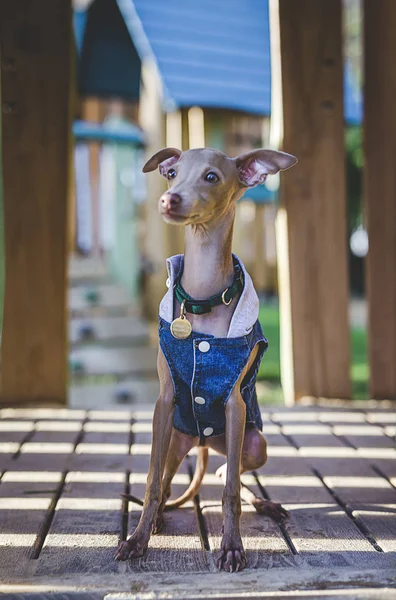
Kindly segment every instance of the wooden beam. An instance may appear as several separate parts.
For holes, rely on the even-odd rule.
[[[165,283],[167,277],[166,272],[167,243],[168,237],[167,230],[170,226],[165,224],[158,212],[158,200],[166,188],[166,180],[156,171],[146,176],[147,194],[147,200],[144,207],[145,211],[145,226],[146,230],[144,252],[149,268],[145,281],[144,300],[144,312],[146,317],[157,321],[159,304],[161,299],[167,290]],[[161,81],[155,63],[147,59],[142,65],[142,89],[139,110],[139,123],[145,133],[147,141],[146,150],[147,159],[166,145],[166,128],[165,118],[162,107],[162,96]]]
[[[396,45],[395,29],[396,25],[396,3],[392,0],[383,0],[376,2],[365,0],[364,7],[364,20],[365,58],[364,65],[365,97],[364,138],[365,166],[364,197],[369,240],[369,250],[366,261],[366,277],[369,308],[368,315],[368,325],[370,376],[370,395],[375,399],[387,398],[396,399],[396,173],[395,169],[396,123],[395,109],[396,83],[395,75]]]
[[[344,159],[343,106],[343,72],[341,22],[341,0],[279,0],[279,31],[283,103],[283,148],[299,157],[299,164],[282,176],[280,206],[278,221],[279,273],[281,311],[282,374],[286,401],[289,405],[303,396],[319,396],[345,398],[351,397],[348,303],[346,228],[346,201]]]
[[[181,149],[183,149],[183,114],[181,109],[176,111],[166,113],[165,117],[166,131],[166,146]],[[181,226],[174,226],[170,225],[165,227],[166,236],[165,243],[165,249],[168,256],[184,253],[184,232],[185,228]],[[161,218],[159,214],[158,214],[157,218]]]
[[[189,145],[189,149],[200,148],[205,147],[205,133],[204,112],[202,108],[198,107],[193,107],[188,110],[188,123]]]
[[[2,72],[2,135],[6,271],[3,338],[1,351],[2,369],[2,399],[7,403],[50,401],[65,403],[67,395],[67,310],[66,304],[68,192],[71,126],[70,112],[71,28],[71,3],[64,0],[25,0],[21,2],[0,2],[0,29]]]
[[[92,242],[91,255],[97,257],[100,255],[99,242],[99,183],[100,161],[100,152],[101,144],[96,141],[88,142],[90,178],[91,200],[92,222]],[[99,123],[103,122],[104,105],[100,103],[99,99],[92,97],[87,97],[82,100],[81,105],[82,119],[95,123]]]
[[[256,204],[255,209],[256,214],[255,217],[253,230],[254,246],[254,268],[252,276],[256,289],[261,292],[265,291],[268,278],[268,266],[266,258],[265,245],[266,237],[264,216],[266,207],[265,204]]]
[[[76,191],[75,175],[74,154],[74,147],[75,141],[73,135],[70,147],[69,177],[68,190],[69,195],[68,202],[68,219],[67,244],[69,256],[73,254],[77,251],[77,214]],[[71,118],[73,119],[77,113],[79,100],[77,93],[77,79],[76,75],[77,55],[76,45],[72,43],[70,45],[71,60],[70,67],[70,86]]]

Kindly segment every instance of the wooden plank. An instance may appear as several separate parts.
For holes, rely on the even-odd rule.
[[[388,515],[383,513],[393,512],[392,506],[396,503],[396,489],[384,478],[379,476],[373,468],[372,463],[377,461],[374,454],[373,459],[369,458],[365,460],[358,456],[364,454],[365,449],[355,451],[351,448],[345,447],[345,455],[330,454],[326,457],[307,456],[307,461],[323,479],[324,483],[332,492],[336,501],[344,507],[352,515],[359,517],[356,527],[360,527],[366,538],[371,537],[382,549],[387,551],[385,547],[381,547],[380,540],[384,540],[384,529],[389,521]],[[387,560],[396,567],[396,555],[385,555],[375,551],[373,546],[374,554],[365,555],[365,564],[373,561],[383,566],[388,565]],[[393,534],[389,529],[390,540]],[[389,450],[380,448],[379,452]],[[348,450],[351,455],[350,459],[347,455]],[[366,452],[373,450],[369,447]]]
[[[0,416],[4,423],[6,423],[10,420],[17,419],[23,421],[27,421],[41,419],[57,420],[61,419],[70,420],[77,420],[75,421],[83,420],[86,416],[86,410],[76,410],[53,408],[40,408],[36,409],[14,408],[5,408],[0,411]]]
[[[29,402],[48,401],[66,403],[67,393],[66,344],[67,337],[66,314],[67,215],[70,123],[70,78],[72,33],[71,2],[60,0],[44,0],[38,4],[30,0],[20,3],[1,3],[0,9],[2,70],[2,99],[3,105],[2,138],[5,230],[5,252],[7,259],[4,308],[4,323],[1,352],[2,368],[2,396],[8,403],[24,401]]]
[[[207,557],[201,542],[198,523],[193,503],[189,502],[184,507],[165,514],[163,532],[151,537],[148,550],[144,557],[131,562],[130,571],[171,572],[189,572],[208,571]],[[130,481],[131,485],[131,493],[139,498],[144,498],[150,454],[134,454],[132,464]],[[190,481],[186,463],[183,463],[173,482],[172,489],[172,497],[175,498],[182,494],[188,486]],[[137,525],[142,508],[133,503],[129,503],[129,531],[133,531]],[[134,439],[135,444],[151,444],[151,432],[136,432]]]
[[[66,479],[66,484],[61,497],[58,501],[54,518],[36,566],[36,575],[41,576],[99,573],[117,573],[120,567],[113,558],[120,534],[122,518],[121,507],[122,503],[120,495],[124,491],[125,473],[121,470],[99,472],[69,472]]]
[[[368,344],[370,371],[370,397],[379,399],[383,398],[396,399],[396,371],[394,367],[396,360],[396,280],[394,276],[396,268],[396,174],[393,165],[393,155],[396,136],[396,120],[394,112],[394,99],[396,91],[396,82],[393,76],[396,53],[396,41],[393,33],[396,26],[396,4],[391,0],[386,0],[375,7],[370,0],[364,0],[364,30],[365,48],[364,57],[365,107],[364,130],[365,175],[364,184],[365,214],[370,244],[370,250],[366,258],[366,271],[368,306]]]
[[[386,479],[375,476],[367,463],[365,470],[361,468],[358,476],[352,476],[324,477],[324,481],[351,510],[353,515],[357,517],[381,549],[387,553],[394,553],[386,556],[393,562],[393,567],[396,567],[396,545],[395,540],[396,528],[394,516],[396,504],[396,490]]]
[[[43,461],[47,463],[47,471],[62,471],[66,469],[70,455],[81,430],[84,411],[69,411],[61,409],[3,409],[1,413],[0,428],[3,434],[14,441],[3,443],[0,464],[1,468],[7,468],[16,471],[32,471],[43,470]],[[19,436],[18,441],[14,438],[14,433]],[[10,444],[13,446],[11,454]],[[70,421],[66,417],[70,415]],[[48,455],[52,455],[50,461]]]
[[[365,468],[360,468],[358,472],[355,470],[352,475],[328,476],[324,475],[324,481],[337,495],[344,503],[352,508],[356,508],[362,505],[371,504],[379,504],[390,505],[396,502],[396,491],[385,478],[380,478],[370,467],[368,463]],[[321,470],[326,472],[325,468]]]
[[[0,431],[0,444],[6,444],[10,442],[13,443],[20,444],[25,438],[30,430],[31,432],[33,428],[25,429],[22,428],[18,430],[6,431]]]
[[[0,574],[1,578],[24,575],[27,568],[27,564],[38,532],[44,523],[51,501],[61,481],[61,472],[47,472],[45,464],[47,457],[41,456],[36,459],[36,472],[30,470],[25,472],[11,471],[4,473],[0,487],[0,545],[7,550],[0,552]]]
[[[284,504],[290,510],[291,518],[286,527],[297,549],[311,566],[357,566],[363,562],[367,565],[390,566],[395,559],[378,553],[368,539],[366,531],[360,531],[338,503],[338,499],[350,510],[361,507],[359,514],[365,527],[366,525],[377,542],[388,518],[382,516],[382,512],[386,512],[388,503],[396,501],[396,491],[385,479],[378,477],[368,462],[359,458],[357,452],[343,445],[343,439],[330,434],[335,430],[342,435],[347,427],[367,427],[361,423],[350,425],[344,414],[334,410],[334,422],[341,417],[346,420],[347,425],[334,426],[329,423],[333,420],[332,410],[321,414],[324,423],[307,422],[303,424],[287,421],[281,428],[282,432],[292,438],[299,448],[299,454],[306,457],[304,465],[309,468],[310,476],[293,476],[295,459],[278,458],[278,463],[288,460],[288,477],[267,477],[262,480],[271,498]],[[316,476],[317,471],[324,478],[324,482],[336,496],[331,495]],[[383,503],[382,509],[374,507],[371,503]],[[352,453],[348,459],[348,452]]]
[[[362,552],[369,552],[373,550],[367,541],[353,525],[342,509],[340,509],[319,479],[314,474],[307,460],[297,456],[291,458],[277,457],[268,459],[268,464],[258,471],[260,480],[271,500],[282,503],[291,515],[284,525],[298,553],[300,559],[311,566],[319,567],[357,565],[362,558]],[[318,424],[310,425],[285,425],[281,428],[289,435],[293,433],[293,439],[300,444],[320,443],[320,435],[301,433],[301,429],[305,430],[313,427],[317,430]]]
[[[71,452],[78,439],[82,430],[82,423],[71,422],[68,428],[69,422],[42,423],[38,422],[36,425],[35,430],[33,434],[26,443],[22,445],[21,451],[24,452],[27,445],[48,444],[54,444],[55,447],[58,444],[66,444],[71,446]]]
[[[373,423],[387,424],[396,423],[396,411],[390,412],[386,410],[385,411],[369,412],[367,414],[367,421]]]
[[[391,565],[394,559],[379,554],[337,503],[319,479],[309,467],[308,461],[302,463],[300,458],[291,460],[284,458],[278,458],[278,464],[284,461],[283,471],[286,475],[266,475],[267,468],[265,467],[259,471],[260,480],[272,500],[282,503],[289,511],[290,516],[285,525],[293,543],[302,560],[311,566],[320,567],[333,567],[358,566],[362,564],[383,567]],[[345,481],[351,478],[344,477]],[[299,474],[304,471],[304,475]]]
[[[280,47],[282,68],[283,116],[284,132],[283,149],[298,156],[299,164],[282,176],[277,227],[279,254],[279,282],[281,307],[282,371],[286,403],[290,404],[304,396],[347,398],[351,397],[348,310],[345,179],[343,100],[343,64],[342,53],[341,0],[300,0],[279,0]]]
[[[385,434],[385,431],[383,427],[368,424],[364,425],[351,425],[335,425],[332,429],[335,435],[342,436],[350,444],[356,448],[393,448],[395,444],[393,439]]]
[[[376,458],[372,461],[371,461],[373,465],[377,468],[379,468],[381,473],[390,480],[396,488],[396,461],[393,457],[391,458]]]
[[[374,535],[376,540],[380,546],[386,552],[390,552],[394,553],[394,564],[396,567],[396,521],[395,516],[396,508],[396,504],[389,504],[385,505],[377,504],[378,505],[366,506],[354,511],[354,514],[365,522]]]
[[[113,471],[117,472],[129,470],[131,465],[130,446],[130,437],[129,430],[119,431],[89,431],[90,421],[85,427],[84,436],[77,446],[68,466],[68,470],[73,471]]]
[[[302,476],[293,474],[293,464],[289,464],[288,475],[267,477],[260,474],[260,480],[269,494],[271,499],[281,503],[289,512],[290,516],[285,525],[288,533],[302,561],[312,566],[321,567],[357,565],[361,559],[361,553],[374,551],[367,541],[353,525],[342,509],[337,505],[321,483],[313,474]]]
[[[366,417],[364,413],[360,411],[344,410],[337,410],[328,411],[324,410],[318,413],[318,418],[321,422],[325,423],[338,424],[362,424],[366,422]]]
[[[103,421],[103,420],[110,421],[114,421],[123,422],[126,420],[130,421],[135,415],[130,412],[131,411],[125,410],[121,411],[107,410],[90,410],[88,413],[90,421],[98,421],[96,420]]]
[[[338,438],[331,433],[331,427],[318,423],[312,422],[309,426],[303,425],[298,426],[296,425],[282,426],[282,432],[288,435],[290,438],[298,448],[301,455],[305,455],[305,448],[344,448],[345,444]]]
[[[15,471],[39,471],[46,470],[50,472],[54,472],[65,471],[69,465],[73,450],[73,444],[68,442],[26,442],[21,446],[20,453],[12,462],[8,467]]]

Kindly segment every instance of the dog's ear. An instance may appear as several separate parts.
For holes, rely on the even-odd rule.
[[[264,149],[258,149],[242,154],[235,158],[236,166],[238,173],[238,179],[244,187],[252,187],[263,183],[269,174],[276,174],[281,170],[285,170],[291,167],[297,162],[297,157],[283,152]]]
[[[172,165],[178,161],[182,152],[175,148],[166,148],[161,150],[156,153],[147,161],[142,170],[145,174],[146,173],[153,171],[158,167],[161,175],[166,177],[167,172]]]

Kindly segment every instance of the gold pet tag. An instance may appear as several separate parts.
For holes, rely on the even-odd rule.
[[[192,327],[191,324],[185,316],[185,309],[184,307],[185,303],[184,299],[181,305],[180,317],[173,320],[170,328],[173,336],[178,339],[185,339],[189,337],[192,331]]]

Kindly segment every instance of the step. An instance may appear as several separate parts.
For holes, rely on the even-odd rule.
[[[120,341],[121,346],[128,342],[128,345],[143,343],[147,343],[149,336],[149,328],[147,324],[144,320],[137,318],[128,316],[126,317],[96,317],[76,318],[71,320],[69,324],[69,340],[71,344],[76,345],[96,344],[101,342]],[[90,328],[92,332],[92,338],[90,335]],[[84,330],[86,334],[84,337]]]
[[[152,408],[159,395],[159,382],[157,377],[146,380],[137,380],[133,378],[128,378],[121,383],[93,385],[72,385],[69,389],[69,407],[74,409],[99,410],[106,410],[111,409],[120,410],[124,410],[137,405],[144,405],[148,410]]]
[[[140,376],[148,376],[156,373],[157,353],[157,348],[148,346],[132,348],[116,348],[94,347],[87,346],[73,349],[69,355],[69,362],[80,364],[84,368],[80,376],[105,374],[114,375],[136,374]]]
[[[75,280],[89,278],[87,279],[106,277],[108,276],[108,272],[106,264],[103,259],[89,257],[85,258],[76,256],[72,256],[69,261],[68,271],[70,280]]]
[[[126,290],[121,285],[115,284],[99,284],[89,286],[83,285],[69,289],[69,309],[72,313],[94,308],[114,308],[123,307],[128,308],[131,304]]]

